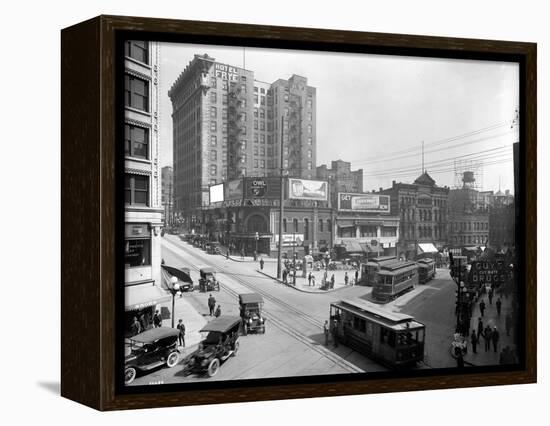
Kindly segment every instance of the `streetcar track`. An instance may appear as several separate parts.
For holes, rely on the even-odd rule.
[[[346,369],[351,373],[362,373],[366,371],[358,367],[321,345],[315,342],[309,337],[279,318],[273,313],[264,308],[264,314],[269,320],[273,324],[282,331],[331,361],[336,364]],[[293,311],[293,314],[322,329],[323,323],[308,315],[301,312],[282,300],[263,291],[259,291],[248,283],[236,276],[231,276],[237,283],[248,289],[259,293],[272,303],[286,309]],[[239,293],[228,286],[220,282],[220,288],[222,288],[229,294],[238,299]],[[194,265],[188,267],[198,273],[201,269]],[[185,251],[185,248],[171,241],[170,242]],[[192,256],[203,260],[202,256],[198,256],[191,254]]]

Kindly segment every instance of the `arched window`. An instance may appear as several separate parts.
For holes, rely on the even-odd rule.
[[[287,230],[287,220],[285,217],[283,220],[283,232],[285,232],[286,234]]]
[[[319,232],[324,232],[323,229],[323,219],[319,219]]]
[[[304,218],[304,239],[309,240],[309,220],[306,218]],[[297,231],[298,230],[294,231],[297,232]]]
[[[294,218],[296,219],[293,219],[293,232],[297,233],[298,231],[298,219]]]

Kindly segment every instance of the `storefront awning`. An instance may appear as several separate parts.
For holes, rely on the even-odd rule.
[[[142,284],[131,286],[125,286],[125,311],[139,310],[151,306],[171,300],[171,296],[157,286],[151,283]]]
[[[363,253],[364,251],[361,245],[356,241],[344,241],[343,243],[347,252],[350,253]]]
[[[419,243],[418,246],[422,253],[437,253],[438,251],[436,247],[431,243]]]

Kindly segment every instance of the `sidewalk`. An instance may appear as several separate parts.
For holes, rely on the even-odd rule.
[[[334,273],[335,279],[334,289],[326,290],[322,289],[322,281],[325,270],[315,271],[311,271],[315,279],[312,283],[315,282],[314,286],[309,284],[307,277],[302,277],[303,271],[297,271],[296,280],[296,284],[294,285],[292,280],[292,276],[287,277],[288,283],[284,283],[281,279],[277,279],[277,262],[265,262],[263,270],[257,269],[258,272],[279,282],[299,291],[311,293],[322,293],[333,292],[345,288],[350,287],[355,279],[355,271],[353,270],[347,271],[349,278],[348,285],[345,285],[344,278],[346,271],[341,270],[327,271],[327,279],[329,280]]]
[[[478,318],[481,317],[484,329],[488,324],[493,330],[496,325],[499,335],[499,339],[495,353],[492,341],[488,351],[485,350],[485,341],[482,335],[477,345],[477,353],[473,353],[470,335],[468,338],[468,351],[464,358],[466,365],[476,366],[495,365],[500,365],[501,351],[507,346],[516,353],[515,334],[516,330],[515,325],[515,320],[512,320],[512,325],[509,336],[506,335],[505,319],[507,314],[512,315],[512,309],[511,305],[512,301],[511,297],[506,298],[501,294],[496,291],[491,304],[487,295],[482,295],[475,304],[472,312],[471,329],[477,330]],[[497,313],[496,300],[500,297],[502,303],[500,317]],[[486,306],[483,317],[481,315],[479,305],[483,299]]]
[[[175,302],[174,323],[174,327],[176,327],[179,319],[182,319],[186,328],[185,341],[185,347],[187,351],[190,347],[199,343],[201,339],[201,335],[199,331],[208,321],[199,313],[195,309],[185,297],[176,296]],[[162,326],[167,327],[172,327],[172,318],[162,320]],[[171,301],[160,304],[160,306],[165,307],[171,312],[172,308]]]

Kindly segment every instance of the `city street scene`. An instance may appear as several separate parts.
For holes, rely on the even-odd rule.
[[[127,386],[389,372],[451,368],[460,373],[476,367],[518,364],[521,351],[519,321],[516,239],[519,132],[519,67],[512,63],[165,43],[150,41],[125,41],[125,222],[124,377]]]

